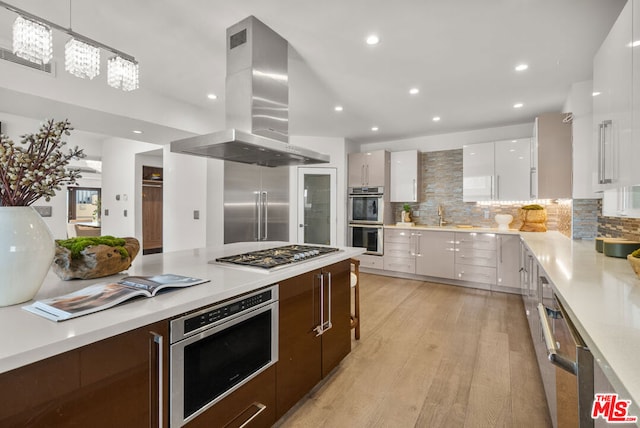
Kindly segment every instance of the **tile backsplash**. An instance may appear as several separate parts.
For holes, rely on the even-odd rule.
[[[444,219],[449,224],[468,224],[476,226],[497,227],[494,218],[496,214],[511,214],[515,218],[510,227],[515,228],[519,227],[521,223],[518,219],[518,208],[526,203],[480,205],[475,203],[463,202],[463,158],[462,149],[421,153],[422,169],[422,185],[420,203],[410,203],[414,221],[419,224],[428,225],[438,225],[438,204],[444,208]],[[571,201],[560,201],[562,202],[543,204],[547,210],[547,230],[557,230],[566,235],[571,237],[572,229],[572,208]],[[401,221],[401,214],[403,203],[393,203],[392,208],[397,222]]]
[[[600,237],[606,237],[623,238],[633,240],[640,240],[640,218],[630,218],[612,217],[598,216],[598,222],[597,235]]]

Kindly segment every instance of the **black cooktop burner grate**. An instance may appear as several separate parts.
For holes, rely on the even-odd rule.
[[[294,244],[285,246],[251,252],[225,257],[217,258],[215,262],[226,263],[255,267],[266,269],[270,269],[307,260],[334,252],[339,251],[339,248],[314,246],[298,244]]]

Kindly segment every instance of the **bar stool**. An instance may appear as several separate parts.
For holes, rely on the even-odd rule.
[[[360,339],[360,320],[359,285],[359,267],[360,261],[352,258],[350,261],[352,268],[350,275],[350,284],[352,289],[354,289],[354,313],[351,314],[351,329],[355,329],[355,339],[358,340]]]

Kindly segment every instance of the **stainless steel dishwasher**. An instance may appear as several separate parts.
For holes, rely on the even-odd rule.
[[[578,332],[557,296],[553,294],[551,299],[543,299],[544,303],[538,303],[538,312],[540,317],[543,335],[548,355],[548,364],[553,364],[555,368],[555,386],[555,400],[556,414],[551,415],[555,427],[560,428],[571,427],[590,428],[594,427],[594,421],[591,416],[592,405],[594,397],[594,363],[592,354]]]

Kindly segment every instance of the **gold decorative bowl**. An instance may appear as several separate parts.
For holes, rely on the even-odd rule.
[[[628,260],[637,276],[640,277],[640,258],[634,257],[630,254],[627,256],[627,260]]]

